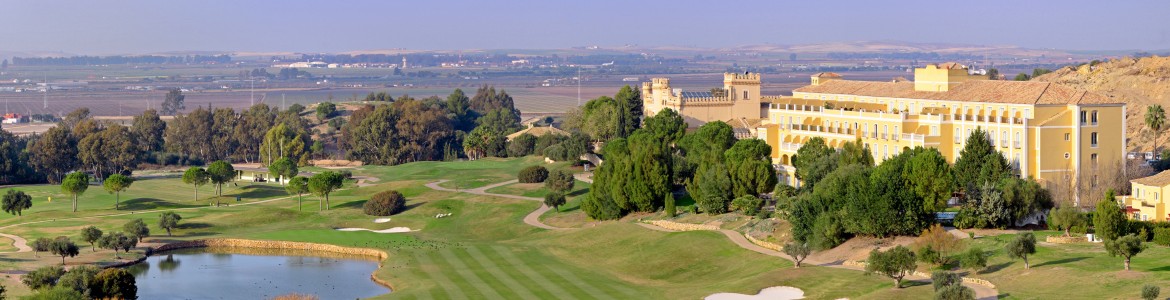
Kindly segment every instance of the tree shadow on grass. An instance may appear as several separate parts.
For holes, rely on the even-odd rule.
[[[198,222],[188,222],[186,223],[181,223],[178,225],[178,229],[204,229],[212,227],[212,225],[208,223]]]
[[[1030,266],[1032,267],[1036,267],[1052,265],[1056,265],[1074,262],[1083,260],[1089,257],[1072,257],[1056,260],[1048,261],[1041,263]]]
[[[129,199],[122,202],[119,210],[133,211],[134,210],[148,210],[170,208],[183,208],[198,207],[205,206],[202,204],[177,202],[169,201],[153,198],[136,198],[134,199]]]
[[[283,196],[287,195],[282,186],[272,185],[273,186],[263,185],[247,185],[249,186],[240,187],[234,195],[224,195],[227,196],[238,196],[245,199],[256,199]]]
[[[584,188],[586,189],[582,189],[570,192],[567,196],[575,197],[587,194],[590,190],[589,188]]]
[[[1010,262],[1007,262],[995,265],[992,265],[987,267],[980,272],[978,273],[983,274],[988,274],[996,272],[1001,270],[1015,263],[1014,262],[1014,261]]]
[[[575,211],[580,210],[580,206],[578,205],[579,206],[569,207],[568,208],[563,206],[558,210],[560,211],[554,211],[557,213],[567,213]]]
[[[336,205],[331,207],[335,209],[340,208],[354,208],[361,209],[368,200],[360,200],[358,201],[351,201]],[[407,211],[417,207],[425,204],[421,202],[412,202],[408,200],[407,203],[399,213]]]
[[[923,280],[924,281],[912,280],[903,280],[901,286],[902,284],[902,288],[908,288],[918,286],[931,285],[931,282]]]

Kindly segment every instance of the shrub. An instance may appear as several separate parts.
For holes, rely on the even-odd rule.
[[[974,248],[970,248],[960,256],[960,263],[961,267],[965,269],[969,269],[976,273],[986,267],[987,263],[987,258],[985,254],[980,249]]]
[[[406,201],[402,194],[397,191],[390,190],[386,191],[380,192],[372,196],[363,206],[363,212],[368,215],[375,216],[388,216],[399,213],[404,209]]]
[[[336,105],[330,102],[321,102],[316,108],[316,115],[320,120],[324,120],[328,118],[333,116],[336,111]]]
[[[819,250],[830,249],[842,243],[846,240],[846,234],[839,218],[830,213],[822,213],[815,219],[812,229],[812,235],[810,238],[810,246]]]
[[[967,287],[957,284],[955,285],[951,285],[944,287],[936,292],[935,299],[938,300],[976,300],[974,291]]]
[[[755,215],[759,212],[761,207],[763,203],[763,200],[755,196],[749,194],[738,198],[734,199],[731,204],[733,210],[741,211],[744,215]]]
[[[133,275],[125,269],[117,268],[110,268],[99,272],[90,283],[90,296],[96,299],[137,299],[137,292],[136,281]]]
[[[88,298],[81,293],[72,289],[64,287],[57,287],[53,288],[41,290],[30,296],[21,299],[30,300],[83,300]]]
[[[1170,246],[1170,228],[1155,228],[1153,232],[1153,243],[1164,246]]]
[[[934,265],[941,265],[943,260],[943,259],[939,252],[933,249],[931,246],[927,245],[927,246],[919,248],[916,253],[917,258],[921,262],[928,263]]]
[[[21,282],[25,285],[34,290],[44,288],[48,288],[54,286],[57,282],[59,278],[65,274],[65,270],[59,266],[54,265],[52,266],[47,266],[41,267],[26,274],[21,278]]]
[[[1149,300],[1157,299],[1160,293],[1160,288],[1152,285],[1147,284],[1142,287],[1142,299]]]
[[[931,273],[931,278],[933,287],[936,292],[943,288],[948,286],[961,284],[961,278],[958,274],[940,270],[936,270]]]
[[[538,183],[543,182],[548,178],[549,174],[548,170],[542,166],[531,166],[523,169],[519,172],[518,177],[520,183]]]

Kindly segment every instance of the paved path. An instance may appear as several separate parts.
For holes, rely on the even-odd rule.
[[[722,229],[718,231],[730,239],[733,243],[742,248],[755,252],[770,256],[783,258],[792,261],[792,258],[781,252],[765,248],[750,242],[746,238],[743,234],[732,230]],[[965,283],[963,285],[974,290],[978,299],[998,299],[999,294],[997,290],[989,287],[977,284]],[[864,271],[864,269],[856,266],[848,266],[839,261],[820,261],[805,259],[802,264],[814,265],[827,267],[860,271]],[[652,224],[639,223],[637,224],[649,229],[660,231],[675,232],[675,231],[657,226]],[[924,282],[929,283],[931,278],[910,275],[905,278],[910,281]]]
[[[451,192],[457,192],[474,194],[488,196],[508,198],[522,200],[543,202],[542,198],[527,197],[515,195],[488,193],[487,190],[497,187],[512,184],[518,182],[518,180],[512,180],[489,185],[473,189],[454,189],[442,187],[439,185],[450,180],[442,180],[426,184],[427,187],[435,190]],[[530,213],[524,217],[523,222],[531,226],[551,230],[570,229],[566,228],[554,227],[543,223],[539,221],[540,216],[552,208],[542,204],[539,208]]]

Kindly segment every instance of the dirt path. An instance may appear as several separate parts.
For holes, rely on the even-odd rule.
[[[426,184],[425,186],[434,190],[461,193],[467,193],[479,195],[508,198],[522,200],[543,202],[542,198],[527,197],[515,195],[488,193],[486,191],[493,188],[518,182],[518,180],[512,180],[485,186],[473,189],[453,189],[442,187],[439,185],[450,180],[442,180]],[[530,213],[524,217],[523,222],[531,226],[540,228],[553,230],[570,229],[566,228],[554,227],[543,223],[539,221],[540,216],[552,208],[542,204],[539,208]]]
[[[718,231],[726,236],[735,244],[740,247],[748,250],[766,255],[792,260],[793,259],[784,253],[761,247],[747,240],[743,234],[732,230],[722,229]],[[964,283],[963,285],[974,290],[978,299],[998,299],[999,294],[997,290],[986,286],[976,284]],[[856,266],[848,266],[839,261],[820,261],[805,259],[801,264],[815,265],[819,266],[860,271],[864,271],[864,269]],[[650,224],[642,223],[637,224],[652,230],[671,232],[675,231]],[[911,275],[906,277],[907,280],[927,283],[931,282],[930,278]]]
[[[13,246],[17,248],[17,251],[13,252],[3,252],[6,253],[15,253],[30,252],[34,249],[28,246],[28,241],[21,237],[14,235],[4,233],[0,233],[0,237],[1,236],[12,239],[13,241]]]

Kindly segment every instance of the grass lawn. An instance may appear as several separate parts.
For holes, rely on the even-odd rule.
[[[118,231],[124,223],[142,217],[151,229],[150,243],[217,237],[231,237],[312,242],[383,249],[390,254],[375,275],[392,283],[395,291],[377,298],[418,299],[484,298],[493,299],[692,299],[723,291],[752,294],[765,287],[785,285],[801,288],[812,299],[848,297],[855,299],[927,299],[933,296],[930,286],[919,285],[893,290],[889,279],[853,271],[819,267],[793,268],[787,261],[738,248],[722,235],[714,232],[658,232],[623,221],[592,222],[584,228],[548,231],[523,224],[522,218],[541,204],[536,202],[431,190],[422,185],[440,179],[455,179],[457,185],[482,185],[514,179],[515,172],[527,165],[543,164],[537,157],[511,159],[489,159],[467,162],[427,162],[388,167],[365,166],[354,173],[379,177],[378,185],[343,190],[332,194],[330,210],[318,210],[318,197],[306,196],[301,207],[295,197],[250,205],[209,206],[207,200],[190,201],[190,186],[181,185],[176,178],[146,179],[136,183],[123,199],[159,199],[114,212],[112,197],[95,186],[82,198],[82,211],[73,214],[55,186],[24,187],[34,193],[34,205],[23,219],[43,222],[4,228],[4,232],[31,238],[70,235],[83,249],[80,256],[67,259],[68,265],[115,262],[111,250],[92,251],[76,234],[83,227],[93,225],[105,231]],[[1106,257],[1039,266],[1031,271],[1017,273],[1018,265],[1010,265],[983,276],[1000,285],[1003,292],[1019,298],[1047,298],[1061,288],[1033,289],[1011,277],[1067,281],[1066,292],[1087,279],[1094,283],[1121,280],[1109,267],[1120,269],[1120,260]],[[401,191],[407,198],[407,209],[386,223],[373,223],[360,209],[370,194],[391,189]],[[151,208],[191,208],[178,211],[184,218],[171,237],[157,226],[158,212],[62,221],[65,217],[141,211]],[[60,258],[29,253],[0,253],[0,270],[25,270],[60,262]],[[576,196],[559,212],[549,212],[542,218],[550,223],[587,222],[579,208],[581,196]],[[254,199],[284,197],[278,186],[241,186],[226,193],[254,195]],[[401,226],[419,230],[407,233],[389,234],[335,231],[342,226],[381,229]],[[1160,267],[1154,257],[1166,257],[1164,248],[1135,259],[1135,267],[1149,273]],[[29,293],[10,277],[0,277],[14,297]],[[1037,271],[1077,266],[1091,262],[1101,265],[1083,270],[1043,273]],[[1126,279],[1121,287],[1130,288],[1135,280],[1154,279],[1165,283],[1163,275],[1149,275],[1136,279]],[[541,189],[506,186],[504,190],[523,194]],[[1034,262],[1039,265],[1046,259],[1043,246]],[[0,224],[16,224],[15,217],[3,217]],[[1005,262],[1002,254],[992,257],[992,265]],[[1104,295],[1107,286],[1084,295]],[[977,243],[994,243],[995,238],[985,238]],[[435,218],[440,213],[452,213],[451,217]],[[1069,258],[1052,254],[1052,261]],[[43,199],[54,194],[51,205]],[[139,254],[120,254],[130,259]],[[577,183],[582,190],[589,186]]]
[[[551,191],[545,187],[545,183],[515,183],[507,185],[493,188],[485,191],[489,193],[515,195],[538,198],[542,198]],[[578,180],[576,180],[572,190],[566,195],[569,197],[576,197],[585,195],[589,191],[590,183]]]
[[[1030,269],[1024,269],[1023,260],[1010,260],[1003,249],[1006,244],[1015,235],[1001,235],[976,239],[972,245],[990,253],[987,270],[974,276],[992,281],[1004,293],[1015,299],[1051,299],[1071,296],[1086,299],[1139,299],[1143,284],[1151,284],[1165,288],[1170,287],[1170,266],[1166,263],[1170,254],[1170,248],[1150,243],[1148,249],[1133,258],[1130,271],[1124,271],[1122,257],[1109,257],[1101,243],[1077,244],[1049,244],[1043,242],[1046,236],[1063,234],[1055,231],[1035,232],[1038,243],[1037,253],[1029,257]]]

